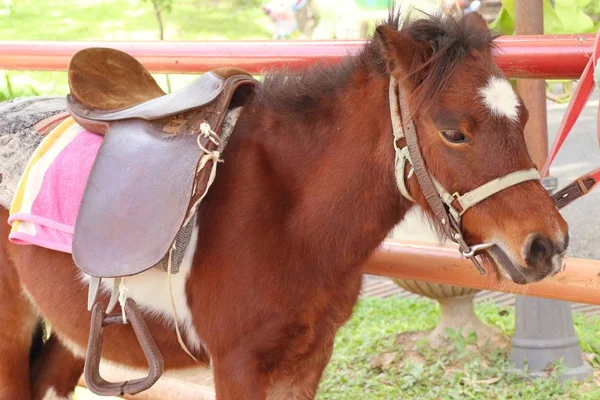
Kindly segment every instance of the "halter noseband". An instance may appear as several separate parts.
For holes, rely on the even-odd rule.
[[[427,170],[419,145],[416,129],[404,96],[403,90],[392,76],[389,88],[389,99],[394,139],[396,180],[401,194],[410,201],[414,202],[408,191],[405,179],[409,179],[415,174],[420,187],[427,201],[445,232],[451,240],[459,245],[459,250],[463,256],[471,260],[482,275],[485,271],[475,256],[477,252],[493,247],[495,243],[486,243],[470,246],[464,241],[461,229],[461,216],[470,208],[491,196],[509,187],[531,180],[540,180],[539,172],[535,168],[527,170],[519,170],[488,182],[462,195],[455,193],[451,195]],[[413,167],[405,178],[405,168],[407,162]],[[397,143],[401,139],[406,139],[406,146],[399,148]]]

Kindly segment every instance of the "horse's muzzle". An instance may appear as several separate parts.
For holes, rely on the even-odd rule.
[[[557,245],[553,244],[550,240],[540,235],[536,235],[530,239],[524,251],[524,257],[527,267],[521,265],[510,257],[500,246],[496,245],[486,250],[498,267],[506,273],[514,283],[521,284],[526,284],[540,281],[546,277],[555,275],[561,270],[566,250],[566,242]]]

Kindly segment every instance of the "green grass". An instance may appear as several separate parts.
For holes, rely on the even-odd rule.
[[[468,399],[487,400],[585,400],[600,399],[600,388],[592,381],[559,383],[557,377],[562,368],[560,363],[550,370],[547,378],[530,380],[511,372],[512,367],[509,361],[507,352],[500,350],[489,350],[475,355],[472,351],[476,338],[455,333],[447,351],[432,350],[425,340],[417,341],[412,349],[397,344],[395,338],[398,333],[430,330],[436,326],[439,316],[439,308],[434,302],[423,300],[410,300],[397,297],[386,299],[366,299],[359,302],[352,318],[337,334],[334,353],[322,379],[317,400],[394,400],[398,399],[431,400],[464,400]],[[575,329],[580,338],[583,351],[596,357],[592,362],[592,366],[599,367],[596,360],[600,359],[600,318],[574,314]],[[483,322],[495,326],[510,336],[514,333],[514,309],[490,304],[478,304],[475,312]],[[371,366],[372,357],[384,353],[396,352],[396,359],[386,368],[375,368]],[[78,400],[99,398],[79,389],[77,395]]]
[[[0,15],[0,40],[155,40],[159,38],[158,27],[151,2],[142,0],[15,0],[10,15]],[[270,37],[266,18],[259,7],[252,5],[238,5],[240,1],[186,0],[176,0],[171,11],[163,13],[165,22],[165,40],[203,40],[266,39]]]
[[[159,40],[159,30],[151,2],[146,0],[14,0],[10,15],[0,15],[0,40],[56,40],[60,41],[89,40],[114,41],[133,40]],[[270,39],[269,20],[251,0],[175,0],[171,10],[163,13],[165,25],[165,40],[233,40]],[[50,94],[65,95],[68,91],[66,74],[61,72],[17,71],[0,71],[0,101],[14,97]],[[174,89],[191,79],[190,76],[170,75]],[[164,75],[155,75],[165,90]]]
[[[425,341],[416,342],[414,349],[421,358],[417,360],[405,357],[412,349],[396,344],[395,338],[398,333],[431,329],[436,325],[439,314],[438,306],[428,301],[393,298],[384,300],[367,299],[360,302],[352,319],[341,329],[336,338],[334,354],[320,386],[318,399],[471,399],[528,399],[600,399],[600,389],[592,382],[559,384],[556,378],[561,369],[560,363],[550,372],[547,379],[526,380],[510,372],[511,366],[504,351],[494,351],[475,357],[469,349],[476,338],[456,335],[452,347],[452,351],[444,352],[432,351]],[[600,340],[597,334],[600,330],[600,319],[575,315],[575,322],[583,350],[600,357]],[[479,317],[485,322],[496,326],[509,335],[514,332],[514,316],[512,308],[502,308],[492,305],[478,305],[476,311]],[[385,370],[371,367],[372,357],[383,352],[398,352],[394,362]]]

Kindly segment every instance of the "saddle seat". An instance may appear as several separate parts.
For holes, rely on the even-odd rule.
[[[206,73],[176,92],[165,94],[142,64],[131,56],[118,50],[105,48],[89,48],[76,53],[71,60],[68,71],[70,93],[67,97],[67,106],[74,119],[87,130],[104,136],[85,189],[73,236],[73,260],[82,271],[96,278],[115,278],[135,275],[155,266],[166,266],[174,246],[179,253],[173,258],[180,262],[191,233],[196,209],[214,178],[216,158],[223,152],[225,143],[220,140],[223,121],[230,110],[245,105],[257,82],[245,71],[234,68],[223,68]]]
[[[142,64],[133,57],[119,50],[107,48],[88,48],[75,54],[69,65],[68,74],[70,93],[67,97],[68,107],[75,118],[81,119],[84,127],[90,126],[92,132],[104,134],[108,128],[108,122],[134,118],[148,120],[166,117],[196,109],[210,104],[226,89],[225,84],[229,78],[244,78],[251,77],[247,72],[237,68],[226,67],[209,71],[179,90],[169,94],[165,93]],[[93,122],[106,122],[98,124]]]

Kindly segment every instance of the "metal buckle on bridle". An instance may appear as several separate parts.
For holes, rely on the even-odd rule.
[[[483,250],[489,249],[495,245],[492,243],[486,243],[474,245],[468,245],[464,240],[460,228],[460,221],[455,220],[451,215],[451,226],[455,232],[452,236],[452,238],[459,246],[459,251],[463,257],[472,261],[480,275],[485,275],[485,270],[479,261],[476,257],[477,253]]]
[[[471,258],[475,257],[476,253],[480,251],[488,249],[494,246],[496,244],[490,243],[484,243],[482,244],[470,246],[471,247],[467,250],[469,251],[461,250],[462,255],[466,258]]]
[[[480,251],[488,249],[496,245],[492,243],[477,244],[479,245],[467,246],[466,250],[461,247],[460,250],[461,254],[466,258],[471,260],[474,264],[480,275],[485,275],[485,270],[476,257],[476,253],[480,252]]]

